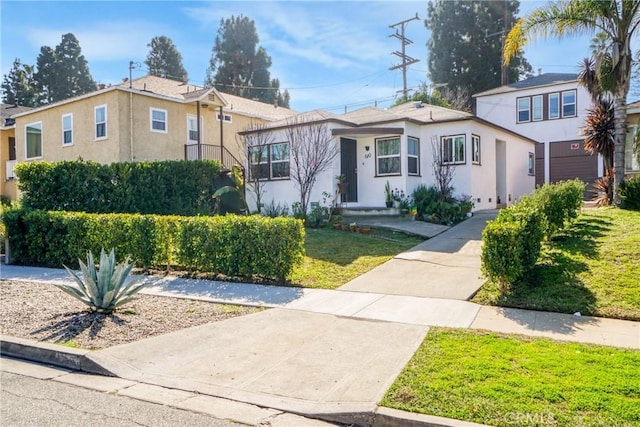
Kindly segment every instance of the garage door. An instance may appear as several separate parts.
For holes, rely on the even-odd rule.
[[[584,182],[588,184],[587,191],[589,187],[598,177],[598,156],[588,154],[584,149],[584,145],[583,141],[578,140],[575,141],[551,142],[549,149],[550,154],[549,169],[549,176],[550,182],[554,182],[579,178]]]

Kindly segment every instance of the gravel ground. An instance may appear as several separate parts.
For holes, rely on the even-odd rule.
[[[60,343],[85,349],[98,349],[131,342],[145,338],[207,323],[226,319],[255,312],[260,309],[173,298],[138,294],[134,300],[118,308],[113,314],[108,316],[89,312],[88,307],[50,284],[27,282],[0,281],[0,333],[10,336],[55,343]]]

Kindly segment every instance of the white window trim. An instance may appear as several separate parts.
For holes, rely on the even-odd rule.
[[[544,111],[543,104],[544,102],[543,95],[534,95],[536,96],[532,96],[530,108],[530,117],[531,121],[537,122],[538,121],[542,121],[544,118]],[[540,105],[540,114],[539,118],[535,118],[535,101],[539,99]]]
[[[28,160],[33,160],[42,159],[43,157],[44,152],[43,141],[43,130],[42,121],[38,121],[32,123],[26,124],[24,129],[25,135],[25,159]],[[40,156],[32,157],[27,157],[28,153],[28,135],[27,128],[35,125],[39,125],[40,127],[40,134],[41,138],[40,140],[41,150],[40,150],[42,154]]]
[[[479,165],[481,165],[481,139],[479,135],[472,134],[471,137],[471,158],[472,164]],[[478,156],[477,160],[474,160],[475,151],[474,148],[474,141],[476,141],[477,139],[478,151]]]
[[[526,123],[531,122],[531,98],[529,97],[523,97],[521,98],[517,98],[516,102],[517,112],[517,123]],[[522,111],[528,111],[529,115],[528,113],[529,118],[526,120],[520,120],[520,112]],[[527,108],[525,109],[521,109],[520,106],[520,101],[522,100],[526,100],[527,102]]]
[[[550,93],[548,96],[548,119],[551,120],[555,120],[560,118],[561,116],[561,110],[560,93],[558,92],[553,92],[555,93]],[[553,117],[551,115],[551,100],[554,95],[557,97],[558,110],[557,116]]]
[[[223,116],[224,118],[223,122],[226,123],[232,123],[232,115],[225,112],[223,112]],[[217,120],[220,121],[220,112],[218,112],[216,116]]]
[[[258,181],[269,181],[271,174],[271,168],[269,160],[270,160],[270,145],[255,145],[248,147],[247,153],[249,166],[249,175],[251,180],[254,179],[251,172],[253,166],[258,166],[265,164],[267,165],[268,172],[268,176],[258,178]],[[264,149],[264,153],[266,153],[266,157],[264,161],[252,162],[251,150],[256,150],[260,148]]]
[[[535,155],[533,152],[529,152],[528,155],[528,175],[530,176],[534,176],[535,174]]]
[[[73,114],[69,113],[67,114],[62,115],[61,119],[62,135],[62,146],[64,147],[68,147],[73,145],[74,144],[73,137]],[[64,121],[66,117],[70,117],[70,129],[67,130],[71,132],[71,142],[69,143],[65,143],[65,132]]]
[[[273,164],[286,163],[290,165],[291,157],[290,148],[290,144],[288,140],[283,142],[273,143],[268,145],[269,180],[283,180],[290,179],[291,175],[291,172],[289,168],[289,174],[285,176],[274,177],[273,172]],[[278,160],[274,161],[272,158],[272,153],[271,149],[276,145],[289,145],[289,157],[285,160]]]
[[[195,140],[190,139],[190,130],[189,123],[190,125],[190,120],[194,120],[196,125],[196,127],[198,127],[198,123],[197,116],[193,115],[187,115],[187,141],[188,145],[190,143],[197,144],[197,139]],[[199,130],[200,136],[200,140],[203,141],[204,132],[201,131],[203,130]],[[200,126],[202,129],[203,125],[203,116],[201,116],[200,119]]]
[[[410,172],[409,168],[409,164],[408,159],[407,162],[407,174],[411,176],[420,176],[420,141],[418,137],[407,136],[407,159],[416,158],[417,172]],[[417,151],[417,155],[413,155],[409,153],[409,141],[413,139],[416,143]]]
[[[155,133],[159,133],[168,134],[168,114],[167,110],[158,108],[150,107],[149,112],[149,119],[150,131]],[[154,129],[153,125],[154,121],[153,114],[155,112],[160,112],[164,114],[164,121],[156,120],[155,121],[160,123],[164,123],[164,129]]]
[[[444,144],[446,140],[451,139],[452,145],[453,161],[449,162],[444,161],[444,158],[442,163],[446,165],[459,165],[466,164],[466,134],[459,134],[457,135],[443,136],[441,142],[441,149],[442,151],[441,156],[444,157]],[[463,151],[462,153],[463,159],[461,160],[455,158],[456,156],[455,142],[457,138],[462,138]]]
[[[565,118],[577,117],[577,91],[575,90],[568,90],[562,92],[560,109],[560,113],[563,118],[567,117]],[[574,107],[574,114],[570,115],[564,115],[564,109],[565,105],[573,105]],[[571,103],[565,103],[564,99],[566,94],[568,94],[572,93],[575,100]]]
[[[395,176],[402,175],[402,169],[401,160],[402,150],[401,141],[400,137],[390,137],[386,138],[381,138],[375,139],[376,159],[376,176]],[[399,150],[398,154],[382,155],[378,154],[378,142],[385,141],[396,140],[396,138],[399,142]],[[379,170],[379,160],[386,158],[398,158],[398,162],[400,170],[396,172],[386,173],[381,173]]]
[[[108,109],[106,104],[102,104],[104,105],[99,105],[94,107],[94,140],[96,141],[100,140],[104,140],[108,138]],[[104,122],[98,122],[96,115],[97,111],[102,108],[104,108],[105,116]],[[104,131],[104,136],[97,137],[97,132],[98,124],[104,123],[105,133]]]

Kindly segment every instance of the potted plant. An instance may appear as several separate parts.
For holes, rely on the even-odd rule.
[[[346,176],[342,174],[336,177],[337,181],[338,189],[339,193],[344,194],[347,192],[349,182],[346,182]]]
[[[385,203],[387,208],[389,208],[393,207],[393,204],[394,200],[392,192],[388,179],[385,185]]]

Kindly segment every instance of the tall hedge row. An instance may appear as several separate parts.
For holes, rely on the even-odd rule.
[[[15,209],[3,213],[3,221],[6,226],[13,260],[17,264],[59,267],[63,264],[78,267],[77,258],[84,259],[88,250],[98,254],[101,248],[115,248],[119,258],[129,255],[141,266],[160,268],[174,267],[233,276],[250,276],[254,275],[277,280],[284,280],[304,255],[304,228],[301,221],[290,218],[268,218],[260,216],[197,216],[193,217],[127,214],[95,214],[74,212]]]
[[[524,197],[517,203],[506,209],[501,210],[495,220],[490,222],[483,231],[483,245],[481,257],[483,274],[490,280],[498,284],[502,293],[507,292],[508,288],[526,279],[535,265],[539,256],[543,239],[551,237],[565,227],[567,223],[578,216],[585,188],[585,184],[578,180],[550,184],[535,189],[531,196]]]
[[[72,211],[98,213],[135,213],[169,215],[207,215],[215,212],[215,204],[212,196],[219,187],[233,184],[229,178],[221,174],[222,166],[218,161],[171,161],[116,163],[105,165],[94,162],[80,160],[59,162],[23,162],[16,166],[19,189],[23,192],[22,205],[34,209]]]

